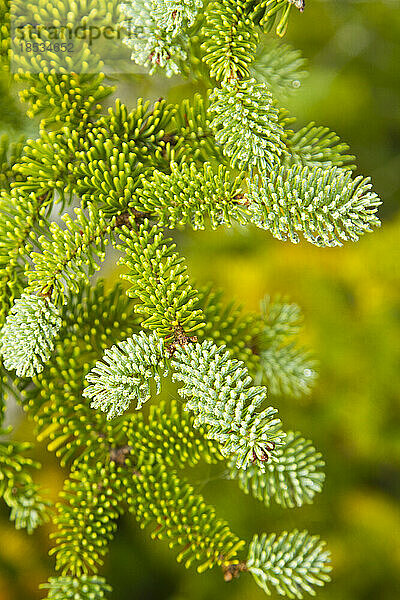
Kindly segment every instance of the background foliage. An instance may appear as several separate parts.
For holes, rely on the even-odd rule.
[[[400,236],[400,69],[400,14],[397,1],[313,1],[309,1],[306,12],[292,16],[285,40],[300,49],[309,60],[310,73],[288,101],[289,108],[299,116],[299,126],[312,119],[335,130],[357,156],[360,172],[371,174],[376,191],[384,200],[382,229],[353,246],[328,250],[280,243],[254,228],[246,233],[235,228],[225,232],[186,232],[179,235],[180,246],[198,283],[214,282],[249,309],[257,309],[263,294],[285,293],[302,307],[305,315],[304,342],[315,350],[321,376],[310,397],[288,402],[284,397],[276,402],[287,428],[304,430],[324,455],[327,464],[325,490],[312,505],[289,511],[272,506],[268,510],[255,500],[238,492],[218,465],[199,469],[197,487],[210,503],[218,504],[238,535],[249,530],[278,530],[306,526],[326,539],[333,554],[333,582],[317,596],[324,600],[387,600],[400,594],[400,551],[398,540],[400,529],[400,398],[400,259],[398,240]],[[119,600],[135,598],[165,600],[197,600],[218,597],[233,600],[258,600],[264,593],[245,579],[234,585],[225,584],[217,571],[200,578],[180,568],[167,548],[151,540],[126,516],[107,560],[105,574]],[[14,529],[3,506],[0,515],[0,600],[39,599],[38,584],[47,578],[46,561],[49,534],[44,526],[33,539]],[[177,77],[167,80],[160,76],[152,77],[134,74],[118,84],[118,96],[131,107],[140,95],[154,100],[161,95],[172,101],[188,96],[192,90]],[[14,88],[9,91],[7,79],[0,75],[1,112],[0,129],[13,137],[35,134],[37,122],[25,119]],[[64,478],[44,449],[39,458],[46,466],[37,482],[50,490],[54,501]],[[119,276],[114,267],[108,270],[110,280]],[[163,393],[169,398],[176,395],[172,386]],[[20,424],[21,440],[28,437]]]

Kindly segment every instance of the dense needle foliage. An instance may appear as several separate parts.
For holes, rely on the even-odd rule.
[[[273,501],[288,508],[311,502],[324,481],[322,454],[300,432],[287,432],[269,398],[280,392],[296,397],[309,391],[316,375],[310,354],[293,340],[299,329],[299,308],[285,301],[266,299],[260,313],[244,314],[213,290],[198,287],[168,230],[189,226],[196,229],[257,225],[279,239],[297,243],[301,236],[314,245],[331,247],[354,241],[380,224],[376,214],[380,201],[367,178],[353,176],[348,147],[333,132],[312,123],[297,131],[273,92],[292,84],[294,72],[301,76],[303,65],[296,52],[284,44],[267,43],[264,55],[257,54],[264,33],[283,36],[292,10],[304,10],[304,2],[293,0],[133,0],[121,4],[116,0],[104,0],[96,10],[90,1],[82,2],[84,18],[106,25],[118,13],[132,61],[152,73],[177,74],[200,81],[205,91],[179,104],[138,101],[131,111],[118,100],[106,110],[102,104],[114,89],[106,85],[99,58],[82,50],[83,73],[70,72],[66,58],[58,56],[57,69],[29,70],[27,59],[9,48],[6,26],[2,30],[3,70],[10,56],[17,65],[22,99],[29,103],[29,116],[41,116],[40,138],[14,143],[1,139],[0,254],[1,331],[0,350],[4,363],[2,400],[10,391],[24,407],[37,435],[70,471],[53,512],[30,475],[25,445],[2,439],[0,491],[18,528],[32,529],[51,518],[55,527],[52,536],[57,575],[44,584],[48,599],[101,599],[111,590],[98,574],[122,513],[133,512],[141,527],[151,527],[153,538],[166,540],[186,567],[195,565],[199,573],[218,565],[227,581],[249,572],[267,594],[272,589],[291,598],[301,598],[329,580],[329,552],[316,535],[306,532],[256,533],[245,555],[245,543],[188,480],[186,467],[202,462],[226,462],[230,478],[267,506]],[[106,257],[109,244],[117,250],[129,286],[125,291],[118,285],[106,293],[102,281],[90,281]],[[54,0],[46,5],[38,0],[27,7],[32,18],[77,19],[76,13]],[[164,377],[178,383],[177,402],[153,404]],[[7,0],[1,0],[3,14],[7,16]]]

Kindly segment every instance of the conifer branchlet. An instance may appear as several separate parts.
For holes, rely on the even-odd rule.
[[[52,536],[57,575],[43,584],[48,600],[99,600],[112,590],[98,574],[122,513],[133,512],[141,527],[149,526],[154,539],[166,540],[184,566],[195,565],[199,573],[218,565],[226,581],[251,573],[267,595],[272,589],[290,598],[301,598],[329,580],[329,553],[318,537],[301,531],[255,535],[245,556],[245,544],[190,482],[190,466],[223,462],[228,476],[267,507],[274,501],[286,509],[312,502],[322,489],[324,460],[304,434],[284,431],[276,409],[268,405],[267,397],[298,397],[309,392],[316,378],[315,363],[309,351],[296,344],[300,321],[299,307],[282,300],[264,301],[261,312],[246,313],[209,286],[197,288],[171,230],[258,226],[280,240],[300,241],[301,237],[318,246],[334,246],[355,240],[379,225],[377,211],[380,201],[368,178],[353,175],[354,158],[332,130],[312,122],[294,132],[293,118],[280,103],[304,78],[304,61],[296,50],[272,40],[258,46],[268,32],[285,33],[291,12],[305,9],[304,0],[108,0],[62,4],[31,1],[26,7],[30,21],[106,28],[117,19],[133,62],[153,73],[186,77],[200,92],[175,104],[161,98],[152,105],[140,99],[130,109],[118,100],[106,110],[102,102],[112,93],[98,55],[82,44],[73,58],[54,53],[50,67],[42,57],[13,54],[28,116],[41,119],[38,138],[13,142],[0,137],[0,350],[1,357],[0,425],[10,393],[22,403],[34,424],[36,436],[69,472],[54,512],[28,472],[35,463],[23,455],[28,446],[8,439],[0,441],[0,492],[16,526],[30,532],[51,518],[56,528]],[[91,278],[105,259],[110,240],[119,253],[128,289],[115,285],[107,293],[101,280],[92,286]],[[0,0],[0,69],[8,74],[11,43],[8,1]],[[177,385],[176,398],[157,399],[162,377]],[[15,6],[24,16],[26,3],[16,0]]]
[[[6,369],[15,369],[17,377],[31,377],[42,371],[54,347],[54,340],[61,326],[61,318],[58,310],[48,299],[33,295],[23,294],[20,299],[16,300],[1,331],[0,342],[0,349]]]

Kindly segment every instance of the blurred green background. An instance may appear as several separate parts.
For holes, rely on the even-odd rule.
[[[374,186],[385,202],[380,212],[384,224],[379,231],[341,249],[319,249],[305,245],[295,246],[276,241],[257,229],[178,234],[179,250],[187,256],[192,275],[200,282],[212,281],[249,309],[257,310],[263,294],[283,293],[302,307],[305,317],[304,342],[311,346],[320,363],[320,378],[311,396],[297,401],[281,399],[277,404],[287,429],[300,429],[325,454],[327,478],[323,493],[317,496],[313,505],[294,510],[268,509],[239,491],[235,483],[224,480],[221,466],[196,473],[196,486],[240,535],[249,539],[253,533],[304,527],[323,536],[333,553],[333,582],[318,593],[321,600],[394,600],[400,597],[400,256],[400,13],[399,1],[308,1],[304,15],[293,14],[285,40],[301,50],[308,59],[309,76],[286,103],[301,125],[312,119],[335,130],[357,156],[358,172],[372,176]],[[114,588],[113,598],[120,600],[209,600],[217,598],[235,600],[260,600],[265,597],[249,576],[225,585],[218,569],[200,576],[177,565],[173,555],[163,543],[154,542],[129,518],[124,518],[103,572]],[[42,528],[33,538],[14,530],[2,505],[0,511],[0,600],[34,600],[41,597],[36,586],[48,578],[48,529]],[[191,94],[190,86],[181,79],[123,77],[116,92],[130,107],[139,95],[154,99],[162,95],[175,100]],[[36,123],[26,121],[22,105],[6,101],[0,115],[1,129],[15,135],[22,131],[35,135]],[[38,478],[55,499],[64,475],[43,447],[37,453],[45,468]],[[21,420],[17,434],[23,439],[31,435],[29,426]],[[9,95],[6,80],[0,81],[0,93],[5,98]],[[108,265],[108,278],[117,277],[112,265]]]

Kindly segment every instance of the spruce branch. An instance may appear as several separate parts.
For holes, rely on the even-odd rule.
[[[100,102],[115,89],[104,85],[105,76],[102,71],[104,66],[100,58],[79,35],[74,38],[74,52],[52,52],[50,65],[47,56],[43,56],[39,53],[26,53],[12,50],[12,59],[17,72],[16,80],[25,84],[25,88],[20,94],[21,99],[32,104],[27,114],[31,119],[40,114],[42,118],[41,129],[51,125],[53,129],[68,125],[73,129],[84,129],[101,110]],[[27,4],[22,0],[13,0],[13,11],[14,23],[45,23],[56,28],[61,26],[84,32],[89,26],[106,27],[115,23],[119,0],[108,0],[94,9],[90,2],[78,3],[68,5],[58,2],[43,4],[39,2],[31,2]],[[44,27],[39,32],[31,28],[29,41],[39,43],[54,43],[54,32]]]
[[[178,471],[203,463],[227,462],[231,478],[237,479],[240,487],[269,506],[273,501],[286,508],[310,503],[323,486],[323,459],[312,443],[298,433],[282,434],[276,409],[266,406],[266,383],[272,394],[307,394],[316,372],[308,352],[296,344],[301,320],[298,307],[283,300],[267,302],[259,314],[246,314],[209,287],[197,291],[172,240],[164,238],[162,227],[198,229],[253,222],[281,239],[299,240],[300,234],[317,245],[337,245],[379,225],[376,213],[380,201],[367,180],[352,176],[353,158],[335,133],[311,123],[294,133],[291,118],[274,101],[302,82],[304,61],[292,47],[272,41],[257,49],[261,31],[285,32],[290,14],[304,9],[304,0],[126,0],[122,8],[126,39],[136,63],[168,75],[181,73],[202,92],[178,105],[160,99],[151,105],[140,99],[129,109],[118,100],[105,111],[101,102],[110,95],[100,58],[82,43],[71,58],[66,52],[54,56],[51,68],[41,55],[13,56],[19,69],[16,79],[25,86],[20,97],[30,103],[29,118],[42,117],[39,138],[15,146],[0,138],[0,321],[7,319],[0,335],[0,348],[6,367],[17,369],[13,380],[1,369],[0,422],[5,412],[5,394],[12,390],[34,423],[36,436],[70,470],[54,520],[57,529],[53,551],[60,574],[44,584],[49,600],[104,598],[110,588],[97,574],[115,532],[117,519],[127,507],[157,537],[179,550],[178,560],[201,571],[219,565],[227,582],[250,571],[264,590],[298,598],[328,580],[329,556],[319,539],[300,532],[255,536],[246,562],[238,555],[244,544]],[[31,531],[51,513],[31,477],[24,444],[0,441],[0,489],[16,525]],[[121,0],[65,4],[14,0],[23,21],[104,26],[115,22]],[[126,295],[118,285],[106,294],[103,283],[89,285],[89,278],[100,266],[107,243],[118,235],[130,288]],[[141,409],[169,372],[178,385],[180,399],[165,399],[142,410],[127,412],[131,402]],[[8,74],[10,28],[7,2],[0,0],[0,69]],[[65,216],[65,228],[47,222],[57,204],[80,204],[76,217]],[[76,74],[75,61],[84,72]]]
[[[56,504],[57,514],[54,519],[57,526],[57,531],[50,535],[55,541],[55,545],[50,551],[50,555],[56,555],[56,569],[64,576],[79,578],[83,575],[97,572],[98,566],[102,564],[103,558],[107,551],[107,545],[112,539],[116,530],[116,520],[121,511],[119,507],[119,496],[123,481],[121,477],[121,468],[112,461],[105,467],[101,462],[92,467],[82,463],[80,468],[73,470],[69,478],[65,481],[63,490],[60,495],[62,501]]]
[[[259,84],[253,79],[230,82],[214,90],[210,98],[210,113],[214,116],[211,125],[215,131],[216,140],[222,146],[224,154],[230,157],[232,166],[244,170],[257,170],[262,173],[275,168],[282,159],[286,150],[282,139],[284,134],[279,119],[279,112],[270,93],[266,84]]]
[[[295,530],[289,533],[284,532],[278,538],[276,534],[259,536],[255,535],[249,549],[247,568],[261,588],[270,595],[270,586],[274,587],[278,593],[293,599],[297,598],[302,599],[305,592],[315,595],[314,586],[321,586],[330,580],[329,573],[331,569],[329,565],[330,559],[330,553],[324,549],[325,543],[320,541],[318,536],[310,536],[307,531],[300,532]]]
[[[23,181],[19,181],[13,185],[14,193],[29,195],[33,192],[38,196],[45,195],[48,200],[52,199],[55,193],[62,203],[66,202],[68,195],[71,196],[73,191],[73,183],[71,171],[71,166],[79,147],[79,136],[76,131],[48,131],[42,130],[37,140],[29,139],[24,146],[22,155],[19,160],[14,166],[14,170],[23,176]]]
[[[98,361],[95,366],[85,378],[91,384],[84,389],[83,396],[92,399],[91,407],[96,409],[100,408],[103,412],[107,412],[107,418],[111,419],[127,410],[132,401],[137,401],[136,409],[140,409],[145,402],[150,398],[150,389],[149,380],[153,379],[157,385],[156,393],[160,393],[161,381],[161,376],[167,376],[168,370],[165,358],[166,352],[163,341],[154,332],[148,336],[142,332],[113,346],[105,351],[102,361]]]
[[[160,171],[155,171],[150,179],[142,178],[143,187],[137,193],[130,206],[135,209],[152,215],[157,218],[159,225],[172,229],[178,226],[188,224],[194,229],[204,229],[209,222],[213,230],[222,225],[230,226],[233,221],[237,221],[241,224],[246,224],[246,209],[241,188],[241,178],[237,177],[232,181],[230,173],[221,165],[216,172],[209,163],[205,163],[202,168],[198,168],[194,163],[184,163],[180,165],[171,162],[171,174],[166,174]]]
[[[178,163],[183,159],[190,156],[192,160],[201,165],[206,162],[208,162],[212,159],[222,165],[225,161],[222,150],[215,140],[214,133],[210,125],[211,119],[208,111],[209,103],[209,98],[203,98],[199,93],[195,93],[192,100],[184,99],[177,107],[171,121],[172,131],[168,138],[173,147],[174,159]]]
[[[274,345],[267,349],[260,351],[260,355],[259,366],[256,381],[264,383],[268,388],[272,396],[281,396],[286,395],[290,397],[296,398],[310,393],[315,382],[317,375],[315,368],[316,363],[311,354],[307,349],[298,346],[294,343],[289,343],[282,346]]]
[[[12,488],[8,488],[4,495],[4,500],[11,509],[10,514],[10,520],[13,521],[17,530],[22,529],[26,530],[28,534],[32,534],[36,528],[50,520],[49,509],[50,502],[42,499],[39,493],[39,486],[35,485],[31,485],[25,489],[16,487]]]
[[[264,32],[268,32],[276,25],[275,30],[278,36],[283,37],[286,32],[291,9],[293,5],[301,12],[303,12],[305,5],[305,0],[249,0],[248,5],[248,10],[254,22],[258,24]]]
[[[197,331],[199,339],[211,339],[217,346],[226,345],[233,358],[243,361],[252,376],[255,372],[260,359],[257,353],[258,338],[263,328],[263,323],[260,315],[256,313],[247,313],[242,310],[240,305],[236,305],[235,302],[227,302],[223,297],[222,290],[215,290],[209,285],[198,289],[199,304],[204,316],[205,326]]]
[[[302,323],[303,319],[300,308],[297,304],[288,302],[286,298],[281,298],[279,295],[273,298],[269,296],[265,296],[261,303],[261,316],[263,325],[262,332],[259,337],[260,344],[265,347],[275,344],[279,345],[298,335],[302,327]]]
[[[299,308],[296,304],[284,302],[278,297],[273,300],[268,296],[261,302],[261,316],[263,323],[263,327],[257,339],[257,349],[259,356],[258,371],[255,379],[257,383],[265,383],[272,395],[288,395],[296,398],[311,391],[317,375],[315,368],[316,364],[309,350],[298,345],[295,337],[299,334],[302,324],[302,316]]]
[[[46,600],[102,600],[106,598],[105,594],[112,591],[110,586],[106,583],[104,578],[96,576],[89,576],[83,575],[80,577],[55,577],[49,578],[48,582],[40,585],[41,589],[48,590]]]
[[[163,400],[157,404],[151,404],[147,418],[142,411],[135,412],[125,416],[121,430],[121,436],[118,443],[122,445],[122,464],[126,464],[127,456],[133,456],[136,467],[149,463],[149,459],[174,469],[181,469],[187,466],[193,466],[202,461],[208,464],[213,464],[223,459],[216,443],[208,439],[204,428],[193,429],[193,415],[184,410],[182,402],[175,400],[169,401]],[[108,422],[116,428],[118,421]],[[110,457],[116,451],[112,448]]]
[[[25,529],[30,535],[39,526],[49,520],[49,502],[43,498],[39,492],[39,487],[34,483],[30,473],[30,469],[38,469],[40,465],[24,455],[31,446],[29,443],[14,442],[5,440],[0,442],[0,496],[11,509],[10,520],[14,521],[16,529]],[[6,430],[0,429],[0,435],[10,434],[10,429]]]
[[[0,288],[1,293],[0,310],[0,325],[3,325],[5,319],[15,298],[20,296],[26,284],[26,279],[23,272],[23,261],[26,261],[38,236],[46,230],[48,225],[46,215],[51,206],[48,194],[41,195],[22,193],[14,191],[0,193]]]
[[[165,74],[169,77],[180,72],[180,63],[185,60],[187,56],[185,48],[186,37],[181,34],[180,27],[170,26],[172,22],[164,7],[160,7],[161,0],[154,1],[150,0],[131,0],[120,5],[120,9],[127,20],[122,21],[121,26],[128,34],[123,40],[131,52],[131,58],[135,63],[149,68],[149,73],[153,74],[158,68],[165,69]],[[194,7],[192,2],[191,18],[194,17]],[[162,14],[165,18],[161,19]]]
[[[76,181],[75,190],[84,203],[90,203],[101,207],[107,215],[114,215],[126,211],[139,182],[138,179],[140,174],[146,171],[136,150],[130,150],[131,143],[122,142],[121,148],[115,147],[114,143],[111,138],[104,139],[93,139],[94,135],[89,135],[89,141],[88,148],[79,152],[78,156],[79,160],[74,168],[74,177]]]
[[[95,122],[85,135],[76,151],[73,169],[73,175],[75,182],[74,190],[84,203],[92,203],[101,208],[108,217],[125,212],[140,181],[139,174],[146,174],[157,165],[161,168],[168,168],[168,145],[165,140],[166,131],[177,108],[160,99],[150,108],[150,103],[139,99],[134,109],[129,112],[126,106],[117,101],[114,107],[109,108],[108,113]]]
[[[238,553],[243,547],[245,543],[232,532],[225,521],[217,517],[214,507],[207,505],[202,497],[184,480],[180,480],[174,471],[160,463],[142,465],[131,477],[130,482],[127,475],[124,480],[129,482],[126,489],[126,499],[129,511],[133,512],[141,527],[152,526],[152,539],[167,540],[170,548],[180,548],[176,561],[184,563],[186,569],[195,563],[199,574],[216,565],[223,566],[235,561]]]
[[[207,438],[216,440],[220,445],[220,451],[226,458],[234,454],[237,468],[245,468],[256,461],[265,462],[275,455],[277,445],[281,444],[284,436],[280,429],[281,422],[276,416],[276,409],[270,407],[258,413],[256,411],[266,398],[266,388],[251,386],[251,379],[243,363],[231,358],[224,346],[218,347],[208,340],[202,343],[176,344],[171,362],[173,379],[184,384],[177,392],[187,400],[185,409],[194,413],[194,427],[205,426]],[[108,411],[108,419],[121,414],[129,407],[132,400],[138,400],[136,408],[140,408],[150,397],[149,379],[155,379],[159,391],[160,375],[168,375],[165,359],[165,349],[161,339],[154,333],[148,336],[142,333],[106,351],[102,362],[98,362],[86,379],[92,384],[84,390],[84,396],[92,399],[91,407]]]
[[[65,124],[74,129],[78,127],[82,129],[94,118],[98,115],[101,109],[101,101],[113,92],[114,88],[103,85],[105,77],[103,73],[95,74],[99,66],[97,62],[92,66],[94,74],[86,73],[79,74],[70,73],[71,65],[66,65],[66,75],[61,72],[52,74],[39,69],[39,73],[19,73],[16,77],[17,81],[26,82],[27,87],[20,94],[21,100],[29,103],[30,107],[27,113],[30,118],[34,118],[38,115],[42,116],[41,129],[53,125],[60,127]],[[90,55],[82,57],[84,63]],[[75,61],[79,64],[79,59],[75,57]]]
[[[302,56],[300,52],[288,44],[280,43],[276,40],[267,38],[262,46],[259,46],[255,59],[250,68],[250,74],[260,83],[267,83],[274,97],[283,98],[300,87],[307,73],[305,70],[306,61]]]
[[[141,326],[155,331],[168,343],[188,339],[198,329],[203,326],[202,314],[197,305],[198,301],[197,294],[190,284],[186,266],[182,258],[174,251],[176,246],[171,239],[165,239],[156,226],[150,228],[147,218],[136,232],[121,232],[120,237],[123,244],[117,247],[126,255],[120,259],[120,263],[126,265],[129,270],[123,277],[133,284],[127,291],[128,296],[139,298],[140,302],[135,306],[135,310],[145,316]]]
[[[29,291],[47,295],[56,303],[60,300],[62,304],[68,291],[76,294],[79,290],[79,283],[83,281],[88,282],[90,276],[100,268],[95,259],[103,261],[105,257],[105,249],[113,232],[117,226],[116,216],[109,221],[94,204],[89,204],[87,214],[80,208],[75,209],[76,219],[74,220],[66,213],[62,218],[66,225],[64,230],[55,222],[51,223],[49,235],[38,238],[42,253],[34,252],[30,255],[35,268],[28,272]]]
[[[262,176],[249,183],[249,191],[248,195],[254,223],[259,227],[269,230],[273,236],[281,240],[288,240],[298,243],[302,234],[306,240],[318,246],[340,246],[345,241],[357,241],[361,235],[380,225],[376,212],[381,202],[376,193],[371,190],[370,179],[359,176],[353,179],[350,170],[334,167],[326,169],[296,166],[290,168],[282,167],[271,173],[269,180]]]
[[[284,435],[280,429],[281,421],[276,415],[277,410],[271,407],[256,412],[266,398],[266,388],[251,386],[252,381],[244,364],[240,361],[231,358],[224,346],[219,347],[207,340],[202,343],[189,344],[177,349],[171,363],[174,370],[173,379],[183,383],[184,387],[179,389],[178,393],[187,400],[185,409],[192,411],[195,417],[194,426],[204,425],[207,430],[207,436],[219,442],[221,453],[227,457],[234,455],[237,468],[245,469],[250,465],[257,462],[261,470],[270,457],[274,458],[276,449],[283,441]]]
[[[147,420],[143,420],[143,413],[135,413],[129,420],[126,431],[126,435],[130,445],[134,448],[135,457],[140,455],[140,451],[143,447],[143,440],[146,439],[146,445],[145,454],[154,455],[157,463],[162,462],[166,467],[182,468],[187,465],[193,466],[202,461],[208,464],[212,464],[224,460],[216,443],[207,437],[207,431],[205,427],[193,428],[193,414],[185,410],[180,400],[173,399],[172,401],[162,401],[158,404],[152,404],[149,409],[149,414]]]
[[[315,494],[321,492],[325,476],[322,470],[325,464],[319,452],[313,447],[312,442],[303,438],[300,433],[288,432],[285,438],[285,445],[276,449],[276,461],[267,464],[265,471],[261,471],[254,465],[249,466],[246,470],[239,470],[235,468],[234,461],[231,461],[230,478],[238,480],[239,486],[245,493],[250,493],[268,507],[272,500],[283,507],[290,508],[312,503]]]
[[[184,481],[180,481],[170,467],[166,467],[161,459],[164,443],[157,444],[153,453],[146,445],[152,441],[151,432],[166,432],[168,441],[175,430],[164,416],[160,425],[154,411],[148,431],[140,416],[133,415],[131,421],[126,421],[124,429],[128,443],[110,450],[108,464],[96,463],[91,467],[84,464],[74,471],[66,483],[63,495],[64,504],[58,506],[56,545],[52,551],[56,555],[58,568],[65,574],[79,576],[83,573],[96,571],[106,551],[106,546],[112,537],[115,527],[115,518],[123,508],[116,502],[123,500],[134,513],[143,527],[152,522],[156,527],[152,536],[159,539],[167,538],[171,547],[180,546],[181,550],[178,560],[184,560],[187,567],[196,560],[199,572],[233,558],[244,543],[230,531],[225,522],[217,518],[214,509],[206,505],[201,497]],[[178,461],[187,462],[187,458],[182,454]],[[203,452],[206,448],[196,447]]]
[[[286,162],[289,166],[298,164],[312,168],[321,167],[329,168],[335,166],[353,170],[355,165],[351,164],[355,157],[352,155],[348,154],[349,148],[348,144],[340,141],[339,137],[336,133],[329,130],[329,128],[321,126],[316,126],[314,122],[311,122],[298,131],[294,132],[290,130],[286,131],[286,143],[290,154],[286,156]]]
[[[203,6],[203,0],[153,0],[153,15],[157,24],[161,30],[172,33],[170,34],[175,36],[181,31],[193,25],[197,15],[198,10]]]
[[[206,20],[203,33],[205,39],[203,47],[205,53],[203,61],[210,67],[210,76],[223,82],[245,78],[249,76],[249,66],[254,59],[258,37],[258,33],[252,21],[247,14],[247,0],[223,0],[209,3],[206,10]]]
[[[144,160],[144,154],[151,153],[155,155],[165,149],[163,145],[165,133],[169,126],[177,110],[176,106],[168,103],[163,98],[159,98],[154,104],[139,98],[131,111],[117,98],[115,102],[115,106],[109,107],[108,112],[95,122],[92,131],[94,137],[88,136],[88,145],[83,149],[88,149],[92,146],[111,139],[116,148],[120,149],[124,143],[129,144],[129,150],[139,149],[144,151],[141,160]],[[157,160],[157,155],[152,157]],[[98,151],[102,151],[99,146]]]
[[[5,367],[10,370],[15,369],[18,377],[32,377],[44,369],[44,365],[48,360],[54,348],[54,340],[60,329],[62,321],[58,310],[48,298],[43,298],[33,295],[23,294],[20,299],[16,300],[10,312],[0,333],[0,353],[3,357]]]
[[[35,377],[34,384],[25,391],[23,404],[36,427],[36,434],[38,441],[47,443],[47,450],[55,453],[62,467],[68,464],[77,465],[85,461],[92,463],[105,458],[108,454],[109,448],[117,445],[122,441],[120,428],[107,421],[105,415],[99,411],[93,411],[82,397],[85,377],[91,367],[102,355],[108,344],[108,340],[129,337],[138,330],[137,318],[132,312],[132,303],[126,296],[118,285],[106,294],[103,281],[99,280],[93,287],[86,285],[81,286],[78,293],[70,298],[68,305],[64,306],[62,315],[63,321],[59,336],[55,341],[56,347],[45,370]]]
[[[146,172],[156,164],[161,168],[168,166],[169,160],[163,156],[168,151],[164,133],[177,109],[160,98],[151,108],[149,103],[139,98],[136,105],[130,112],[118,99],[107,113],[89,123],[83,128],[73,129],[65,127],[60,131],[42,131],[38,140],[28,140],[21,158],[13,169],[25,178],[13,185],[17,192],[44,194],[55,194],[65,203],[77,195],[82,201],[83,205],[90,203],[94,204],[110,217],[125,211],[133,192],[136,188],[139,174]]]

